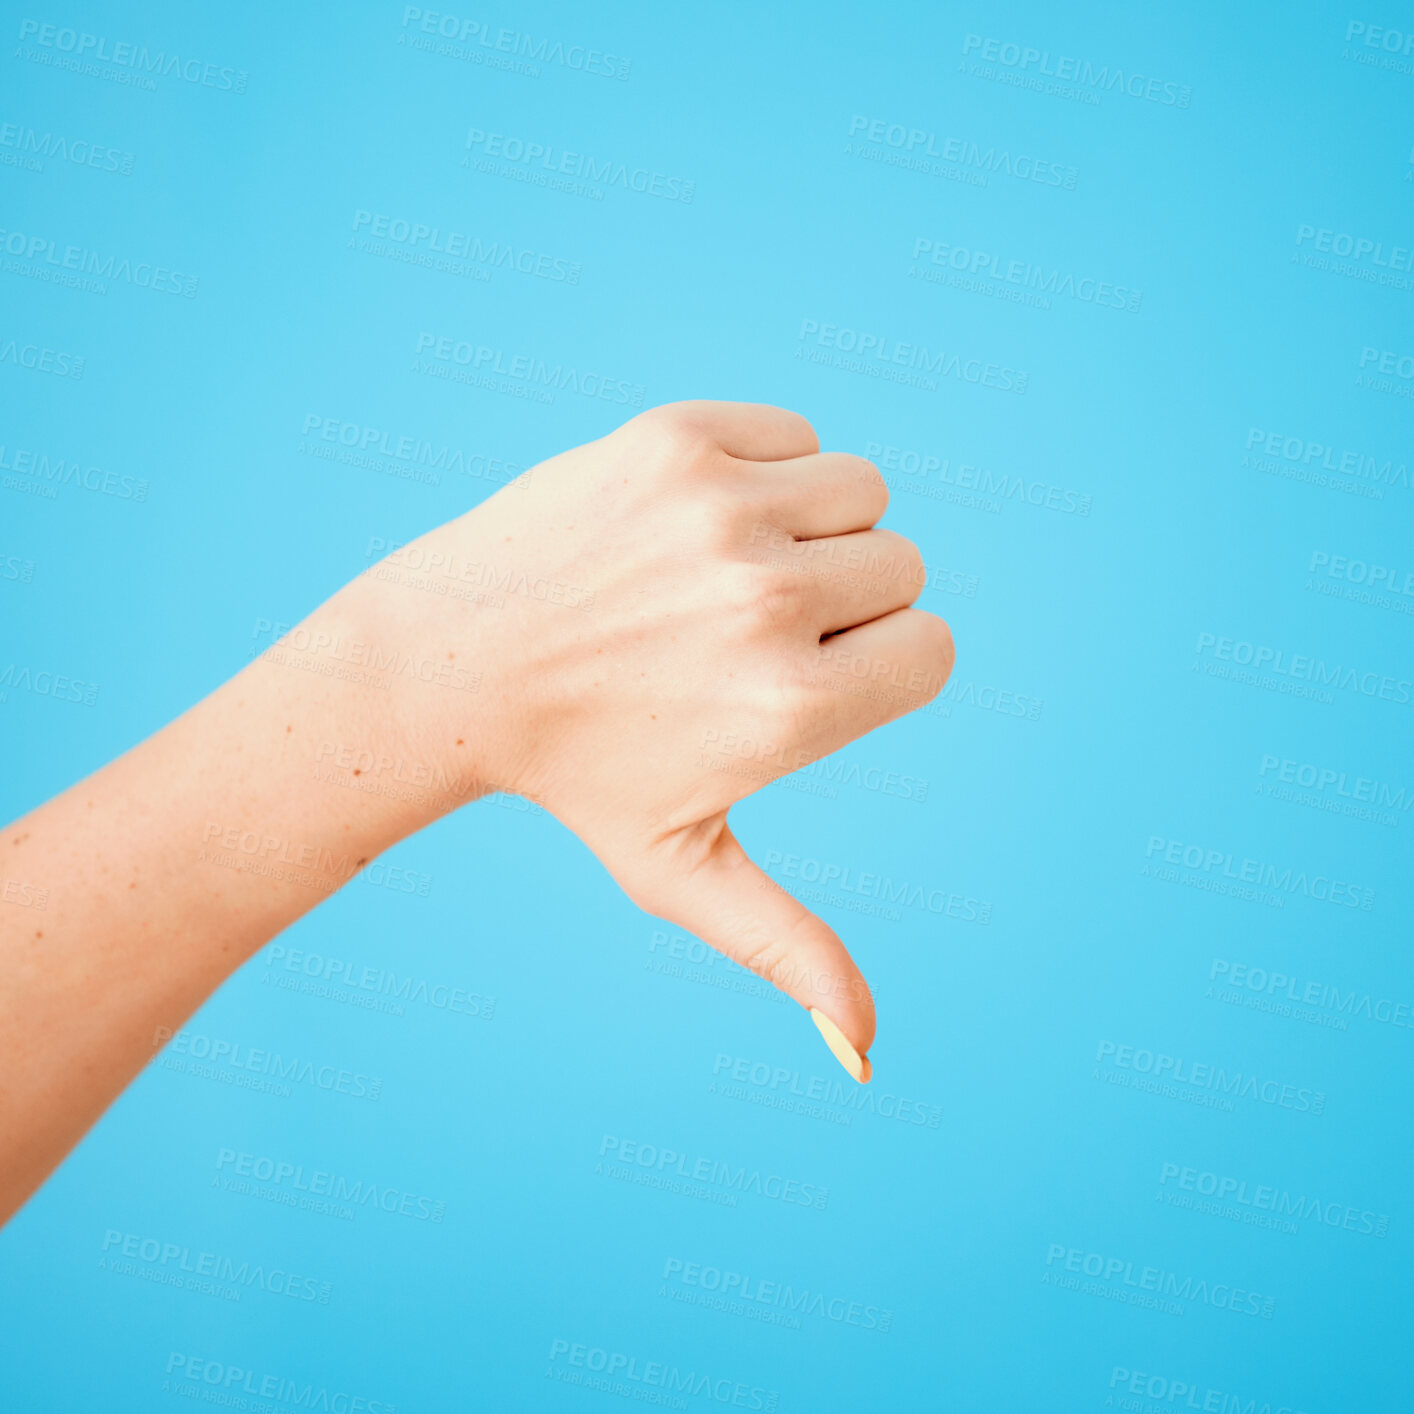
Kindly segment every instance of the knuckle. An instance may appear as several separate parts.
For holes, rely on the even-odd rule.
[[[782,989],[789,972],[790,951],[784,940],[774,940],[745,953],[741,965],[770,984]]]
[[[884,537],[883,543],[888,546],[889,556],[899,564],[900,573],[909,577],[910,582],[921,585],[925,571],[922,553],[917,544],[910,539],[892,530],[876,529],[875,534]]]
[[[955,660],[955,647],[951,631],[947,623],[938,616],[922,611],[914,611],[916,615],[913,625],[912,634],[919,660],[927,670],[932,697],[941,690],[952,670]]]
[[[876,464],[871,460],[863,456],[850,454],[850,460],[853,465],[856,478],[862,483],[876,488],[881,491],[887,492],[887,485],[883,476]]]
[[[793,748],[810,739],[816,727],[819,708],[814,698],[795,685],[774,683],[765,692],[757,707],[762,719],[767,722],[773,739]]]
[[[676,469],[696,462],[715,446],[700,419],[688,404],[676,403],[650,408],[624,425],[650,454],[660,460],[666,469]]]
[[[798,551],[798,543],[795,536],[779,525],[769,498],[758,491],[754,494],[739,495],[733,498],[733,508],[739,530],[749,552],[759,561],[775,562],[787,555]]]
[[[795,422],[802,451],[798,455],[809,455],[818,454],[820,447],[819,437],[813,425],[805,415],[790,409],[780,408],[776,410]]]
[[[636,429],[649,431],[668,430],[689,426],[691,419],[690,410],[685,403],[669,403],[659,405],[646,409],[632,418],[627,425]]]
[[[880,508],[879,515],[889,504],[889,489],[884,477],[875,463],[863,456],[853,456],[851,459],[854,465],[854,477],[877,502]]]
[[[790,574],[766,565],[750,564],[734,567],[724,582],[724,592],[729,608],[752,629],[769,632],[782,630],[796,624],[802,613],[802,596],[799,582]]]
[[[682,504],[686,513],[690,516],[694,534],[707,549],[727,554],[737,548],[742,537],[742,507],[730,488],[714,478],[700,477],[684,490]]]

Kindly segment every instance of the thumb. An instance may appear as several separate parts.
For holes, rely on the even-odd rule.
[[[856,1081],[867,1084],[873,1072],[867,1053],[875,1035],[875,1008],[867,983],[836,933],[751,861],[720,814],[663,840],[650,855],[637,861],[631,871],[614,871],[632,899],[642,907],[685,928],[734,961],[765,979],[808,1009],[830,1050]]]

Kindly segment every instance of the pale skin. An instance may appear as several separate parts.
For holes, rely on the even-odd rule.
[[[147,741],[6,828],[0,839],[0,876],[46,892],[43,910],[0,902],[0,1222],[15,1212],[185,1019],[254,952],[389,847],[479,794],[496,789],[536,800],[585,842],[637,905],[693,933],[810,1009],[829,1047],[857,1080],[868,1081],[876,1021],[870,990],[837,934],[750,862],[726,822],[736,800],[935,697],[953,666],[952,638],[943,620],[911,607],[925,581],[916,547],[876,524],[888,502],[880,473],[861,457],[823,452],[804,417],[767,405],[697,402],[651,409],[604,438],[547,460],[467,514],[432,531],[338,591],[274,648]],[[363,768],[386,776],[389,761],[428,789],[358,789]]]

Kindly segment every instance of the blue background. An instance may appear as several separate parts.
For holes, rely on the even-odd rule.
[[[0,355],[3,816],[24,812],[169,721],[359,570],[373,540],[405,541],[492,493],[494,478],[445,470],[433,481],[337,459],[308,420],[407,435],[520,467],[608,431],[636,409],[562,390],[550,402],[418,376],[418,334],[448,335],[642,386],[645,405],[698,396],[774,402],[805,412],[828,447],[876,454],[895,492],[885,523],[918,541],[959,648],[953,683],[936,705],[745,801],[732,816],[747,847],[952,891],[990,905],[987,923],[821,902],[878,992],[873,1087],[847,1088],[805,1016],[628,903],[578,841],[544,814],[484,800],[397,847],[388,861],[430,881],[424,897],[357,880],[254,959],[190,1022],[189,1036],[296,1054],[378,1081],[376,1101],[297,1084],[277,1095],[154,1063],[0,1238],[4,1404],[19,1410],[169,1410],[197,1401],[285,1409],[503,1410],[608,1410],[661,1389],[642,1378],[590,1385],[609,1354],[712,1378],[673,1407],[802,1410],[1408,1409],[1410,919],[1411,501],[1414,276],[1320,250],[1303,230],[1414,247],[1414,59],[1376,29],[1414,33],[1414,10],[1385,0],[1369,7],[1051,6],[473,7],[464,59],[397,5],[204,11],[174,4],[9,12],[4,56]],[[369,250],[360,210],[547,255],[579,278],[454,274]],[[1026,373],[1020,394],[942,372],[921,387],[831,364],[827,324]],[[719,1185],[710,1201],[651,1185],[629,1142],[829,1190],[823,1209]],[[531,164],[467,149],[473,128],[661,176],[662,197],[611,180],[584,194],[526,180]],[[477,993],[481,1016],[409,999],[398,1014],[343,1000],[329,962]],[[195,276],[192,298],[115,278],[65,286],[32,238]],[[321,1212],[262,1160],[427,1201]],[[956,250],[1041,269],[1050,306],[952,280]],[[80,31],[177,56],[197,83],[71,52]],[[689,1263],[810,1294],[803,1309],[686,1284]],[[1145,1073],[1159,1054],[1259,1079],[1257,1096]],[[204,1251],[247,1269],[236,1300],[173,1282]],[[1384,806],[1364,819],[1334,779],[1301,791],[1300,768],[1384,784]],[[1266,899],[1216,891],[1228,855],[1274,868]],[[26,666],[98,685],[93,703],[60,701],[20,686]],[[1087,62],[1091,80],[1055,93],[1025,48]],[[1325,698],[1291,692],[1296,654],[1341,668]],[[1330,572],[1337,558],[1395,571],[1376,592]],[[900,166],[911,129],[934,135],[934,167]],[[921,801],[869,788],[887,771],[928,782]],[[1348,883],[1355,908],[1311,897],[1301,877]],[[114,149],[117,172],[63,156],[76,141]],[[313,1278],[293,1297],[271,1293],[255,1268]],[[1263,648],[1287,670],[1244,681],[1240,660]],[[1173,1275],[1165,1305],[1144,1304],[1143,1268]],[[1263,1226],[1259,1186],[1301,1210]],[[1225,1177],[1245,1186],[1214,1213],[1200,1190]],[[1077,293],[1096,279],[1126,292],[1118,309]],[[476,40],[507,30],[513,64]]]

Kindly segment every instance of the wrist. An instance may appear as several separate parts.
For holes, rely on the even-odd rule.
[[[378,563],[345,586],[301,626],[304,652],[317,651],[345,692],[342,738],[320,742],[322,774],[378,796],[406,834],[489,792],[533,793],[532,745],[545,737],[562,656],[576,652],[583,616],[514,591],[519,582],[504,547],[498,551],[473,512]],[[413,555],[418,566],[430,563],[470,570],[496,565],[502,572],[494,589],[480,588],[476,579],[415,568],[400,557]],[[365,773],[352,783],[347,776],[357,768]]]
[[[391,620],[379,598],[356,580],[290,631],[229,686],[239,691],[249,673],[255,711],[251,729],[285,800],[305,802],[313,822],[325,821],[379,852],[487,791],[486,776],[447,730],[462,708],[457,698],[474,705],[476,680],[464,664],[437,660],[434,652],[413,641]]]

